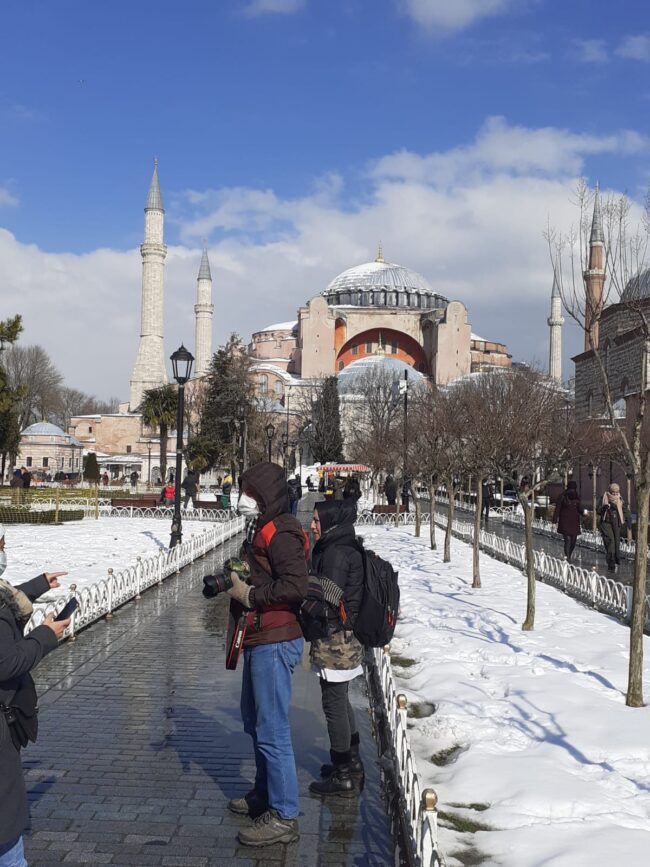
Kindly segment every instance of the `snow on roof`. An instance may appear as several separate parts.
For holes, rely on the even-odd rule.
[[[484,338],[472,332],[471,335],[471,340],[478,341],[486,342]]]
[[[297,327],[298,323],[296,320],[292,321],[273,324],[261,329],[259,333],[263,332],[278,331],[290,331]]]

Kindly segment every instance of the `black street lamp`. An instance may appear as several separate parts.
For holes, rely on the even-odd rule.
[[[194,357],[182,344],[181,347],[172,354],[171,358],[174,378],[178,385],[176,445],[176,461],[174,511],[171,529],[170,550],[182,541],[182,529],[180,504],[183,449],[184,394],[184,386],[190,378]]]
[[[268,462],[271,463],[272,461],[272,441],[274,437],[275,433],[275,427],[271,421],[265,426],[265,431],[267,436],[268,444]]]
[[[288,432],[285,431],[282,435],[281,439],[282,443],[285,474],[286,478],[288,474],[288,445],[289,439]]]

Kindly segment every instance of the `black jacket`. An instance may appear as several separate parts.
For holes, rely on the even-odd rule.
[[[319,515],[322,535],[313,547],[311,565],[313,574],[327,577],[334,582],[343,590],[345,606],[347,614],[353,624],[360,609],[363,596],[363,559],[356,538],[354,524],[356,517],[356,507],[353,500],[326,501],[315,504]],[[328,618],[331,631],[336,631],[342,628],[337,611],[328,607]]]
[[[301,484],[297,479],[293,478],[288,481],[287,486],[289,501],[293,502],[302,498],[302,488]]]
[[[47,626],[36,627],[27,636],[23,636],[24,624],[17,619],[4,594],[0,592],[0,703],[10,705],[20,687],[27,685],[31,679],[30,672],[46,654],[55,649],[58,643],[54,632]],[[28,820],[26,792],[20,756],[14,745],[4,715],[0,714],[0,845],[9,842],[22,834]],[[46,578],[42,575],[17,587],[33,601],[49,589]]]
[[[181,485],[188,495],[196,494],[197,490],[198,478],[195,472],[190,470],[187,474]]]

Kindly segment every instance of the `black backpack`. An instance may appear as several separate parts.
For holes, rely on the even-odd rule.
[[[381,558],[374,551],[364,548],[362,541],[358,539],[358,546],[363,558],[364,574],[364,591],[361,606],[353,627],[354,634],[361,644],[368,647],[382,647],[390,642],[393,636],[398,615],[400,594],[398,583],[398,574],[389,562]]]

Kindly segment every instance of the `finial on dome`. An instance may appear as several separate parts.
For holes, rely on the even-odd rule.
[[[380,240],[378,244],[378,249],[377,256],[375,260],[376,262],[380,263],[384,263],[383,248],[381,240]]]

